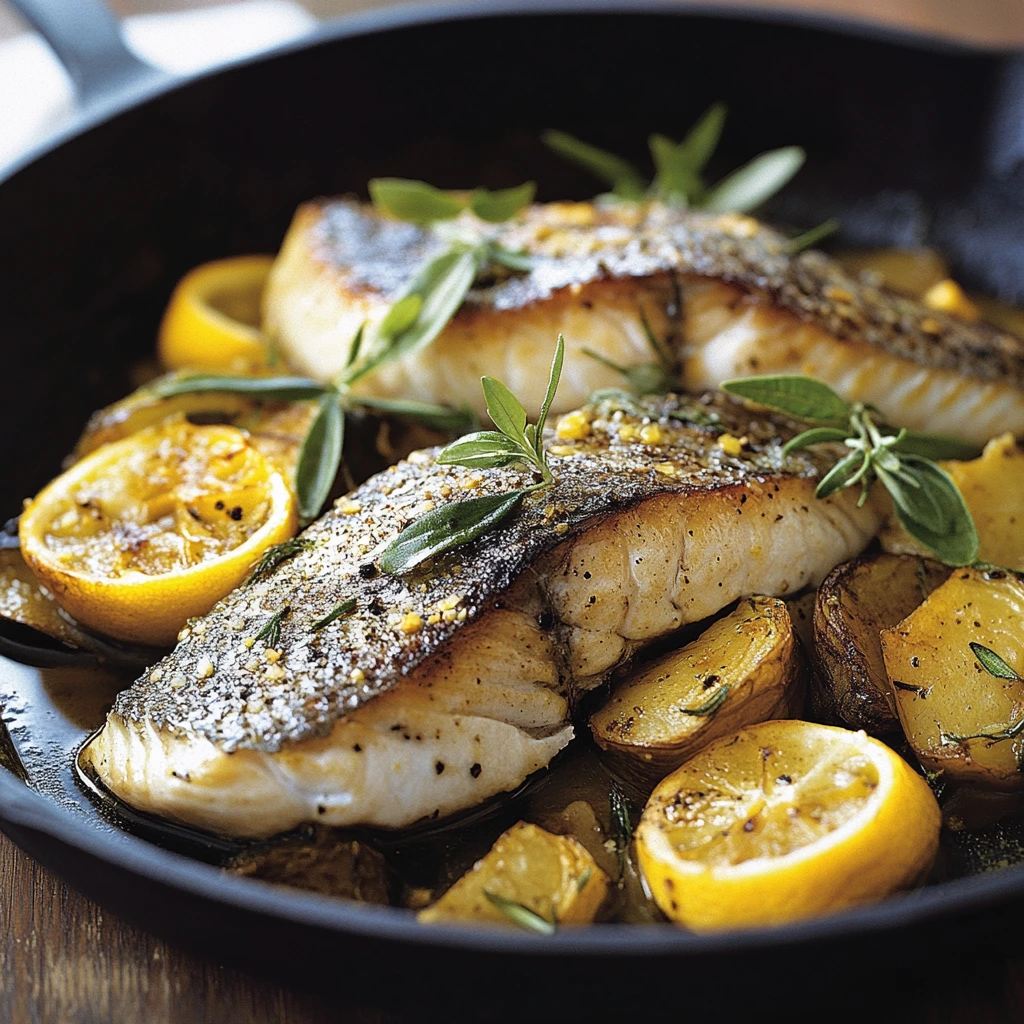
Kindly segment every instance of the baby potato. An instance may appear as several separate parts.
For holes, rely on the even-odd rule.
[[[811,658],[814,671],[809,699],[817,717],[876,735],[899,732],[900,726],[881,651],[880,630],[897,625],[926,599],[927,595],[947,579],[951,570],[937,562],[915,556],[877,554],[856,559],[835,568],[819,587],[814,614],[814,639]]]
[[[433,905],[419,912],[418,920],[425,923],[454,922],[531,927],[539,931],[561,926],[589,924],[593,921],[608,893],[609,879],[582,845],[571,837],[554,835],[533,824],[520,822],[499,837],[490,851]]]
[[[797,716],[801,709],[806,670],[785,602],[762,596],[742,599],[735,611],[714,623],[693,642],[660,658],[614,689],[610,699],[590,717],[590,725],[597,744],[607,752],[617,772],[649,788],[712,740],[745,726],[775,718]]]
[[[958,486],[975,522],[979,537],[979,559],[1006,568],[1024,570],[1024,447],[1018,444],[1012,434],[1008,433],[989,442],[980,458],[964,461],[945,461],[942,466]],[[922,545],[908,534],[893,516],[883,529],[880,538],[883,549],[895,553],[927,554]]]
[[[904,734],[924,768],[944,772],[950,780],[1004,790],[1024,788],[1024,681],[1019,674],[1024,671],[1024,582],[1009,573],[957,570],[899,625],[881,632],[882,652]]]

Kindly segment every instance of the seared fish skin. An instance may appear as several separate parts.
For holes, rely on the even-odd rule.
[[[611,399],[587,409],[588,435],[571,441],[547,434],[557,484],[530,497],[507,524],[408,576],[379,575],[373,561],[402,527],[433,506],[477,494],[502,493],[526,481],[517,469],[480,471],[438,465],[427,450],[367,481],[304,533],[309,546],[268,576],[228,596],[204,619],[192,625],[172,653],[118,698],[104,727],[82,755],[110,790],[133,806],[224,833],[266,836],[309,820],[331,825],[402,827],[424,817],[446,815],[514,787],[570,741],[573,702],[650,641],[712,614],[745,593],[792,594],[858,552],[876,532],[886,509],[872,502],[860,509],[850,491],[819,502],[812,492],[831,459],[820,451],[782,458],[781,446],[799,427],[779,417],[757,417],[722,397],[697,400],[671,397],[624,410]],[[256,637],[271,616],[287,608],[273,649]],[[318,631],[311,626],[352,596],[356,609]]]
[[[1024,434],[1024,341],[984,324],[965,323],[853,276],[820,251],[789,255],[783,236],[748,217],[675,210],[659,204],[556,203],[532,206],[515,221],[495,229],[502,246],[527,252],[535,264],[527,275],[505,275],[474,288],[451,323],[427,349],[387,366],[360,385],[369,393],[459,404],[478,395],[477,380],[483,372],[500,377],[536,411],[542,394],[553,336],[564,333],[568,352],[555,412],[582,405],[594,390],[619,385],[616,373],[581,352],[586,346],[625,367],[653,361],[643,321],[680,362],[684,388],[697,393],[733,377],[767,373],[804,373],[826,381],[851,400],[875,404],[900,426],[958,434],[980,442],[1007,430]],[[265,296],[265,327],[279,338],[284,356],[299,370],[329,380],[343,368],[359,324],[378,322],[404,283],[444,245],[431,231],[381,217],[372,207],[347,198],[306,204],[299,209],[272,272]]]

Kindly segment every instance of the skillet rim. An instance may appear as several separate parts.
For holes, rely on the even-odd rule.
[[[1024,897],[1024,865],[941,883],[848,911],[797,924],[700,935],[665,925],[607,924],[539,936],[503,929],[453,925],[423,927],[408,910],[332,898],[232,875],[223,870],[161,848],[128,833],[100,830],[6,772],[0,772],[0,827],[33,831],[142,879],[246,911],[348,936],[476,953],[535,956],[538,952],[564,959],[603,957],[638,959],[653,955],[704,956],[806,945],[815,941],[888,933],[942,919],[990,909],[1006,899]],[[670,7],[653,0],[443,0],[436,3],[404,5],[345,16],[280,46],[184,77],[152,76],[89,106],[58,132],[0,171],[0,186],[89,130],[172,92],[235,70],[344,39],[430,24],[529,15],[613,14],[630,16],[669,15],[790,25],[951,54],[1009,57],[1022,51],[1014,47],[987,46],[939,34],[885,25],[852,16],[752,7],[742,3],[679,2]]]

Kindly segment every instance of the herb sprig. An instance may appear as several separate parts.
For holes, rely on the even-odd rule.
[[[657,199],[674,206],[722,212],[747,212],[760,205],[787,184],[805,162],[805,151],[799,147],[788,146],[761,154],[714,185],[709,185],[704,177],[704,171],[720,141],[727,114],[725,104],[717,103],[709,108],[679,143],[661,134],[650,135],[648,144],[655,170],[654,179],[650,181],[631,163],[562,131],[550,130],[544,133],[543,141],[554,152],[590,172],[608,185],[612,198],[630,201]]]
[[[847,402],[824,383],[804,376],[767,376],[723,382],[722,390],[758,405],[774,409],[816,425],[793,438],[783,447],[783,455],[820,443],[840,443],[850,450],[820,479],[815,496],[822,499],[847,487],[861,485],[860,505],[865,502],[873,482],[879,481],[891,495],[898,520],[905,530],[949,566],[973,565],[978,556],[979,538],[971,515],[953,479],[933,460],[945,458],[974,458],[980,449],[959,439],[898,429],[887,424],[875,406]]]
[[[448,445],[437,457],[437,463],[476,469],[498,468],[520,463],[532,469],[537,479],[533,484],[504,493],[486,495],[447,504],[429,512],[404,529],[385,549],[378,560],[383,572],[394,574],[407,572],[432,557],[461,546],[495,528],[517,509],[527,495],[552,486],[554,480],[543,445],[543,431],[558,386],[564,359],[564,338],[559,335],[537,424],[530,424],[524,407],[506,386],[494,378],[483,376],[482,383],[489,416],[497,429],[473,432]]]
[[[969,647],[980,665],[987,673],[997,679],[1018,682],[1022,681],[1020,675],[996,652],[978,642],[970,642]],[[1015,738],[1024,731],[1024,717],[1005,726],[992,726],[976,734],[963,735],[943,733],[941,739],[961,743],[974,739],[985,739],[996,742]]]
[[[490,903],[511,921],[523,929],[533,931],[539,934],[550,935],[555,934],[557,927],[557,922],[550,921],[521,903],[499,895],[488,890],[484,890],[484,896]]]

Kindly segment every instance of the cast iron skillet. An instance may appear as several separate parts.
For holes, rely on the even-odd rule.
[[[128,55],[99,0],[15,0],[48,36],[79,88],[84,108],[78,124],[29,158],[0,184],[0,346],[0,509],[12,510],[54,473],[89,412],[130,390],[126,367],[151,349],[159,315],[173,283],[191,265],[226,254],[275,250],[297,203],[315,195],[361,190],[371,175],[413,175],[446,186],[504,186],[535,177],[544,199],[593,193],[593,183],[556,161],[537,141],[541,128],[559,126],[640,160],[650,130],[679,134],[714,99],[728,100],[732,112],[721,154],[724,168],[772,146],[797,142],[809,149],[808,167],[770,213],[801,227],[837,214],[848,243],[931,242],[949,253],[962,280],[1012,299],[1024,299],[1024,65],[1012,54],[973,51],[934,40],[817,20],[622,3],[508,3],[392,11],[340,21],[303,43],[193,79],[172,83]],[[464,1015],[502,1007],[535,1017],[559,1007],[590,1013],[636,1000],[683,1000],[691,1013],[716,1004],[723,983],[760,995],[795,985],[805,1005],[816,984],[839,986],[845,1004],[868,986],[853,981],[855,970],[913,969],[920,951],[1003,938],[1024,902],[1024,868],[957,881],[821,921],[781,929],[701,937],[667,927],[605,926],[542,938],[512,931],[419,928],[405,912],[326,899],[235,877],[102,826],[65,771],[43,781],[44,795],[0,771],[0,827],[31,854],[85,893],[150,928],[219,957],[329,988],[346,1001],[406,1000],[421,1009],[450,1001]],[[14,736],[23,753],[72,745],[68,723],[46,712]],[[0,679],[16,692],[16,668],[0,661]]]

